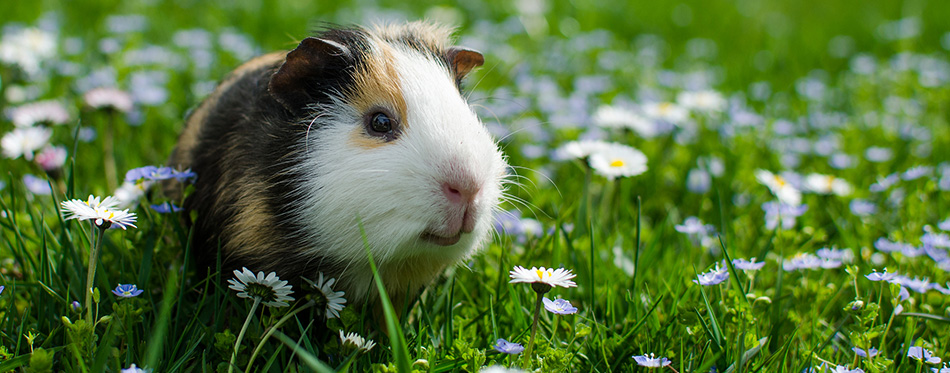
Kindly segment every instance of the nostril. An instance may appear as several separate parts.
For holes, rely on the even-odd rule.
[[[463,193],[455,186],[448,183],[442,183],[442,190],[450,202],[457,203],[463,202],[464,198]]]

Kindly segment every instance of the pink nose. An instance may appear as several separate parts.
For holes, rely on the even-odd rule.
[[[473,183],[442,182],[442,191],[449,203],[450,208],[459,212],[449,219],[450,226],[460,226],[461,232],[470,233],[474,230],[475,222],[475,215],[474,200],[480,189]]]

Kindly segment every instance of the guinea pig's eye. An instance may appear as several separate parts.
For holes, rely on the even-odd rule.
[[[369,127],[372,132],[381,133],[386,133],[392,131],[393,127],[393,120],[389,116],[381,112],[373,114],[370,120]]]

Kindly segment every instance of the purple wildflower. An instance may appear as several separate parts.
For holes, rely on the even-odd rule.
[[[117,296],[124,298],[128,298],[135,297],[141,294],[144,291],[136,288],[138,287],[134,284],[119,284],[112,292]]]
[[[753,271],[761,269],[764,266],[765,262],[756,262],[754,257],[748,260],[742,258],[738,259],[734,259],[732,262],[735,267],[742,270]]]
[[[762,204],[762,208],[765,212],[766,229],[773,230],[781,224],[782,229],[788,230],[794,228],[796,223],[796,219],[807,211],[808,205],[793,205],[777,202],[767,202]]]
[[[872,357],[876,356],[879,352],[877,349],[873,348],[873,347],[866,350],[857,348],[858,347],[852,347],[852,349],[855,353],[857,356],[864,357]]]
[[[576,313],[578,309],[572,305],[569,301],[563,299],[559,299],[551,300],[545,297],[542,299],[544,307],[548,311],[559,315],[563,315],[572,314]]]
[[[637,356],[633,356],[633,358],[637,363],[638,365],[650,368],[658,368],[667,366],[671,364],[671,361],[664,357],[657,358],[653,353],[650,353],[649,356],[645,354]]]
[[[716,285],[721,283],[729,278],[729,273],[727,268],[721,268],[718,263],[717,263],[714,269],[708,272],[697,275],[697,279],[692,282],[705,286],[709,286]]]
[[[932,352],[922,347],[918,346],[913,346],[908,349],[907,356],[915,359],[919,361],[925,362],[931,364],[940,364],[942,360],[938,357],[933,356]]]
[[[874,270],[873,269],[872,273],[865,276],[868,279],[872,281],[891,281],[897,274],[897,272],[887,272],[886,267],[883,273],[879,273]]]
[[[510,354],[518,354],[523,352],[524,348],[521,344],[510,342],[504,339],[498,339],[494,347],[495,350],[501,353]]]
[[[175,205],[170,202],[164,202],[166,203],[150,205],[152,209],[159,213],[165,214],[174,212],[178,212],[182,210],[182,208]]]

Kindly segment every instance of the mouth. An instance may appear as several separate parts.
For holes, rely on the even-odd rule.
[[[422,240],[441,246],[449,246],[458,243],[461,237],[461,231],[454,235],[449,237],[440,236],[429,232],[424,232],[421,236]]]

